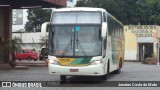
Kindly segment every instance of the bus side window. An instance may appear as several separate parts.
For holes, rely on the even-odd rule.
[[[106,36],[106,38],[104,39],[104,41],[103,41],[103,50],[105,50],[103,51],[103,57],[105,57],[106,56],[106,47],[107,45],[106,45],[107,36]],[[107,22],[106,14],[105,13],[103,13],[103,22]],[[107,23],[107,24],[109,24]],[[107,34],[106,35],[107,35]]]
[[[106,19],[106,15],[107,14],[103,13],[103,22],[104,22],[108,21]]]
[[[101,40],[101,26],[99,29],[99,40]]]
[[[107,42],[106,44],[107,39],[106,38],[104,39],[103,48],[104,46],[103,51],[104,49],[103,54],[104,52],[103,57],[107,56],[106,55],[106,50],[107,44],[106,46]]]

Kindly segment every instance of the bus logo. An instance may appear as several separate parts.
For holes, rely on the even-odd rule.
[[[2,82],[2,87],[11,87],[11,82]]]

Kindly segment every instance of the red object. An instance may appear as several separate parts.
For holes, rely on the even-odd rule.
[[[29,49],[25,49],[21,52],[23,53],[17,53],[16,56],[16,60],[37,60],[38,58],[38,53]]]

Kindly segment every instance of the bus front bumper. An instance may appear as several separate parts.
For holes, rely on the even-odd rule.
[[[91,65],[81,67],[77,67],[65,66],[56,65],[52,64],[48,64],[49,73],[53,75],[61,75],[76,76],[98,76],[106,74],[103,72],[105,72],[104,69],[104,65],[103,64]]]

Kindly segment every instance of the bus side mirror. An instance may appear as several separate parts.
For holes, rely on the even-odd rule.
[[[107,28],[108,30],[107,23],[105,22],[103,22],[102,25],[101,37],[104,38],[106,38]]]
[[[46,33],[47,32],[47,28],[50,23],[48,22],[44,22],[46,23],[43,23],[41,27],[41,31],[42,33]]]

